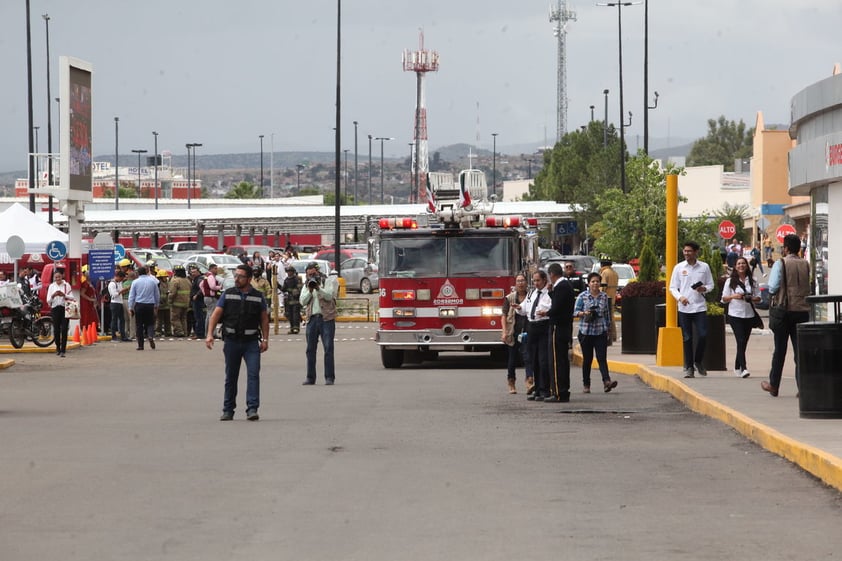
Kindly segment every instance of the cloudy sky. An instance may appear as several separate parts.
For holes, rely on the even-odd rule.
[[[152,149],[152,130],[159,131],[159,149],[183,154],[185,142],[202,142],[201,153],[259,152],[259,134],[266,135],[264,149],[268,152],[273,134],[275,151],[332,150],[336,67],[336,1],[320,0],[306,2],[254,0],[146,0],[31,0],[35,119],[43,152],[46,145],[46,57],[44,13],[50,14],[52,96],[58,96],[58,55],[70,55],[93,63],[94,155],[114,152],[114,116],[119,116],[121,154],[136,148]],[[346,0],[342,7],[342,146],[354,150],[354,120],[359,121],[360,153],[367,152],[366,134],[397,138],[386,146],[386,155],[408,154],[413,124],[415,77],[401,69],[402,50],[418,48],[418,28],[424,28],[427,48],[439,51],[441,69],[427,79],[428,130],[431,147],[466,141],[490,148],[495,131],[499,149],[556,140],[556,42],[546,0]],[[705,135],[707,119],[721,115],[753,125],[757,110],[763,111],[767,123],[788,123],[790,98],[799,90],[829,75],[835,62],[842,62],[842,3],[830,0],[651,0],[649,8],[650,90],[661,93],[658,108],[650,113],[650,137],[675,144]],[[592,104],[599,120],[603,111],[603,89],[609,89],[609,121],[618,122],[618,10],[579,0],[570,4],[578,19],[568,24],[568,130],[588,122]],[[25,169],[27,147],[25,0],[1,0],[0,13],[0,171]],[[627,137],[631,150],[642,144],[644,5],[623,7],[625,106],[635,114]],[[54,104],[54,136],[58,121]]]

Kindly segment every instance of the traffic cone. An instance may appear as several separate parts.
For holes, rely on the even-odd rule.
[[[81,341],[80,334],[80,329],[78,325],[79,324],[77,324],[73,334],[72,341],[77,343]]]
[[[93,344],[99,341],[98,340],[96,329],[96,323],[90,323],[88,329],[88,336],[89,344]]]
[[[88,343],[88,338],[87,329],[83,329],[85,330],[81,330],[81,336],[80,341],[82,346],[86,346],[90,343]],[[78,330],[78,325],[77,328]]]

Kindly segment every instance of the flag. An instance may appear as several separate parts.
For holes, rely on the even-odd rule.
[[[472,199],[468,188],[466,187],[464,177],[460,178],[460,208],[464,208],[472,206]]]
[[[437,209],[435,198],[432,190],[428,189],[427,192],[427,205],[429,213],[436,213]]]

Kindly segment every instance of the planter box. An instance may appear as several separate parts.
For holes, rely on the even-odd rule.
[[[713,316],[707,315],[708,325],[706,346],[703,364],[708,371],[725,371],[727,370],[725,316],[723,315]]]
[[[659,296],[647,297],[624,298],[622,303],[621,344],[622,354],[657,354],[657,332],[656,305],[665,303],[665,298]]]

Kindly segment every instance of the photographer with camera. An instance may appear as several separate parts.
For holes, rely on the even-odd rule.
[[[319,265],[315,262],[309,262],[305,270],[306,280],[305,288],[300,297],[300,303],[306,310],[307,322],[305,331],[307,344],[306,348],[307,368],[306,378],[302,385],[314,385],[316,380],[316,354],[320,337],[324,348],[324,373],[326,385],[333,385],[335,381],[334,346],[336,309],[337,283],[334,277],[326,280],[319,274]]]
[[[674,267],[669,285],[669,291],[678,303],[678,322],[682,331],[684,363],[684,378],[694,378],[694,368],[702,377],[707,374],[703,364],[707,332],[706,300],[704,294],[714,289],[714,282],[709,265],[697,259],[700,246],[695,242],[689,241],[682,246],[685,259]],[[695,330],[697,338],[695,353],[693,347],[693,334]]]
[[[610,334],[610,307],[608,294],[601,291],[602,278],[599,273],[590,273],[587,278],[588,289],[579,295],[575,304],[573,316],[580,319],[578,337],[582,352],[582,368],[584,393],[590,393],[590,377],[592,361],[595,353],[603,383],[605,393],[609,392],[617,386],[617,382],[611,380],[607,361],[607,346]]]

